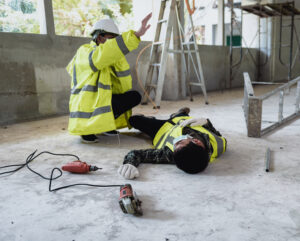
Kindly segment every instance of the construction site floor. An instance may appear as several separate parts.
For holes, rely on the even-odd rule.
[[[72,174],[64,172],[61,178],[53,181],[53,188],[76,183],[84,183],[105,185],[130,183],[142,202],[143,217],[136,217],[122,212],[118,204],[119,194],[119,187],[102,188],[78,186],[60,190],[56,192],[48,192],[50,182],[29,171],[26,167],[13,174],[0,176],[0,228],[0,240],[7,241],[42,241],[62,240],[66,241],[111,240],[133,241],[144,240],[167,241],[190,241],[194,240],[217,241],[258,241],[262,240],[283,241],[300,241],[300,118],[285,126],[261,138],[248,138],[242,105],[243,101],[243,88],[229,91],[208,93],[209,105],[205,105],[202,95],[196,96],[194,103],[188,100],[176,101],[162,101],[160,110],[154,110],[151,105],[135,107],[134,114],[154,115],[160,118],[165,118],[185,105],[191,108],[190,116],[207,117],[228,141],[228,149],[218,160],[210,164],[203,173],[192,175],[186,174],[172,165],[140,164],[140,178],[128,181],[118,175],[117,171],[126,153],[133,149],[151,148],[151,142],[146,136],[135,130],[122,129],[119,137],[100,137],[97,144],[82,144],[78,136],[69,135],[67,130],[68,116],[47,119],[0,127],[0,166],[24,163],[28,155],[35,151],[48,151],[56,153],[70,153],[79,156],[81,160],[104,169],[88,174]],[[28,165],[35,171],[49,178],[52,169],[75,159],[70,157],[45,155],[41,156]],[[265,172],[265,156],[268,146],[271,150],[271,172]],[[271,102],[262,108],[270,113],[278,113],[277,102]],[[257,93],[262,93],[266,89],[260,88]]]

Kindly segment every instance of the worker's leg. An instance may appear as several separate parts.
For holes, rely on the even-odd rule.
[[[188,116],[190,109],[186,107],[179,109],[177,112],[172,114],[168,120],[160,120],[153,117],[147,117],[142,115],[138,115],[132,116],[129,118],[129,122],[131,126],[137,129],[151,137],[153,140],[156,134],[166,121],[172,122],[171,120],[176,117],[183,116]]]
[[[122,114],[136,106],[141,102],[141,95],[136,91],[129,91],[122,94],[113,94],[112,97],[112,107],[114,115],[115,118],[119,117]]]
[[[154,139],[155,136],[158,131],[167,120],[159,120],[153,117],[148,117],[141,115],[134,115],[129,118],[129,122],[132,127],[139,130],[144,133],[151,137],[151,139]]]

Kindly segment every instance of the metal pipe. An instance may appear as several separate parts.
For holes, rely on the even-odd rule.
[[[292,13],[292,21],[291,26],[290,47],[289,65],[288,77],[288,81],[290,81],[292,77],[292,70],[293,54],[293,37],[294,29],[293,31],[294,27],[294,13]],[[294,7],[294,3],[293,1],[293,5]]]
[[[283,18],[282,11],[282,7],[281,5],[281,9],[280,22],[280,29],[279,44],[279,60],[281,64],[287,67],[287,65],[283,62],[281,54],[282,44],[282,26],[283,28],[282,23],[282,16]]]
[[[265,162],[266,166],[264,167],[266,167],[265,171],[268,172],[270,171],[270,158],[271,154],[270,156],[271,151],[270,148],[267,148],[266,155],[266,164]]]
[[[279,104],[278,119],[279,124],[282,120],[283,118],[283,106],[284,94],[284,90],[281,90],[279,96]]]
[[[296,99],[296,103],[295,101],[296,108],[295,112],[298,113],[299,112],[299,108],[300,96],[300,80],[297,84],[297,88]]]

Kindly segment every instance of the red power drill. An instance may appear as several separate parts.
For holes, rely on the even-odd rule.
[[[134,193],[130,184],[125,184],[120,187],[120,195],[119,204],[123,212],[126,213],[132,214],[136,216],[142,216],[143,214],[141,207],[141,202],[138,198],[135,192]]]
[[[95,171],[103,168],[97,168],[99,167],[89,165],[85,162],[83,162],[79,160],[65,164],[67,165],[62,166],[62,170],[67,171],[73,173],[80,173],[82,174],[87,173],[91,171]]]

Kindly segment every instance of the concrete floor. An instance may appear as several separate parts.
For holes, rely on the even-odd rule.
[[[101,137],[98,144],[81,144],[78,137],[69,135],[67,131],[67,116],[1,127],[0,132],[0,146],[1,166],[24,162],[27,156],[35,150],[59,153],[72,153],[78,155],[82,160],[103,168],[102,170],[86,175],[65,174],[53,183],[54,187],[76,183],[107,184],[118,184],[131,183],[142,201],[143,216],[139,217],[123,214],[118,205],[119,188],[72,187],[53,193],[48,191],[48,181],[42,179],[25,168],[12,175],[1,176],[0,191],[1,195],[0,212],[0,240],[6,241],[21,240],[31,241],[74,240],[78,241],[97,240],[128,240],[133,241],[142,240],[181,241],[202,240],[209,241],[232,240],[240,241],[269,240],[300,241],[300,152],[299,148],[300,138],[300,119],[260,139],[247,137],[242,107],[243,89],[229,91],[208,93],[210,105],[205,105],[201,96],[196,97],[194,102],[185,101],[171,102],[163,101],[159,111],[153,110],[151,105],[138,107],[133,112],[166,117],[180,107],[188,105],[191,109],[191,115],[208,117],[228,141],[228,150],[218,161],[213,163],[202,174],[190,175],[184,173],[172,165],[159,165],[145,164],[140,166],[140,178],[128,182],[118,176],[117,171],[125,154],[130,150],[150,147],[151,143],[145,136],[133,130],[121,130],[120,143],[116,137]],[[52,169],[75,159],[67,157],[54,157],[45,154],[30,164],[32,168],[46,176],[50,175]],[[265,173],[265,154],[267,146],[271,148],[272,172]],[[263,107],[270,115],[277,100]],[[257,93],[263,93],[265,89],[259,88]]]

